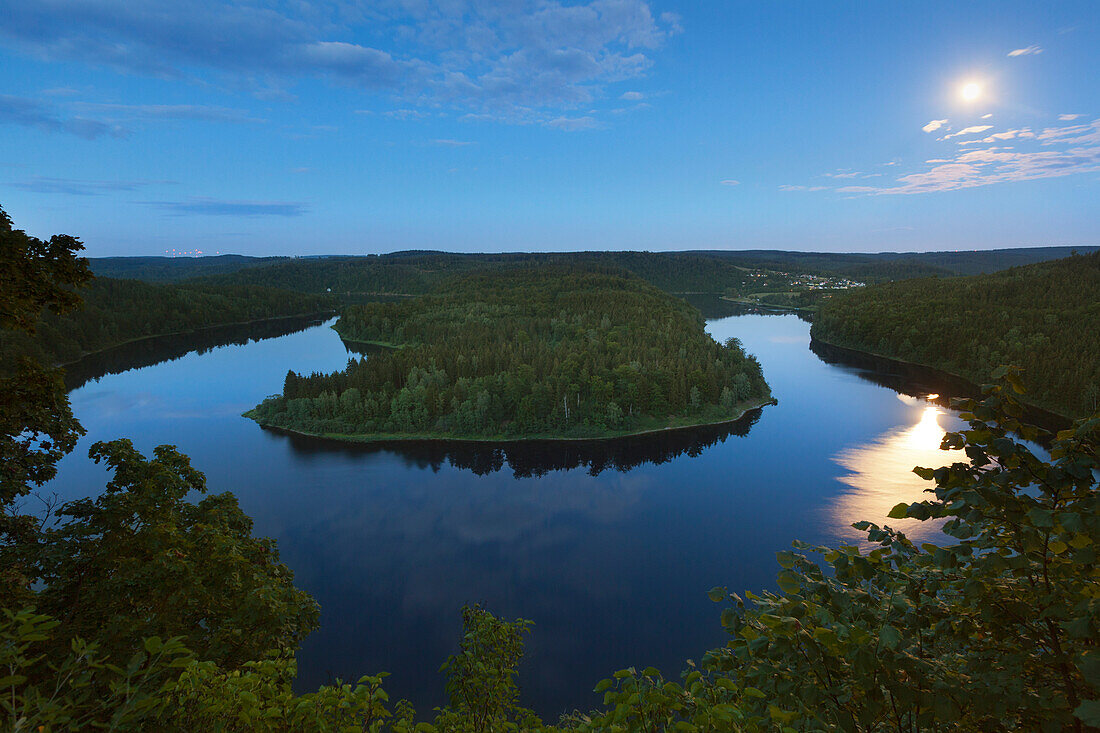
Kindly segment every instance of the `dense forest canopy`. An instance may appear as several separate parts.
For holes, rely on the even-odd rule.
[[[202,278],[212,283],[265,285],[306,292],[361,293],[424,294],[448,277],[465,272],[502,267],[519,267],[551,264],[623,267],[669,293],[741,293],[748,269],[849,278],[869,283],[917,277],[974,274],[1068,256],[1072,250],[1068,247],[1039,247],[981,251],[856,254],[755,250],[664,252],[598,252],[463,254],[429,251],[404,251],[382,255],[287,258],[228,255],[213,257],[119,257],[90,259],[92,270],[98,276],[131,278],[160,282]],[[1096,248],[1080,248],[1084,253]]]
[[[373,436],[523,437],[536,436],[588,437],[731,419],[770,394],[757,360],[745,355],[737,341],[719,345],[705,333],[702,315],[689,305],[622,271],[561,267],[542,267],[491,271],[459,277],[440,286],[433,294],[408,301],[347,307],[336,328],[345,339],[386,344],[395,348],[350,363],[344,372],[303,376],[288,374],[282,395],[265,401],[249,414],[262,424],[318,434]]]
[[[243,285],[229,286],[154,284],[133,280],[96,278],[79,291],[84,303],[81,308],[61,315],[48,313],[38,322],[35,336],[14,333],[0,334],[0,352],[7,361],[17,354],[30,355],[43,363],[56,364],[72,362],[84,355],[144,337],[188,331],[213,326],[327,311],[334,309],[335,301],[328,296],[285,291],[261,286]]]
[[[839,293],[821,306],[812,329],[812,337],[829,343],[935,367],[980,383],[997,364],[1013,364],[1022,368],[1030,388],[1030,402],[1072,418],[1100,410],[1100,251],[985,275],[958,278],[906,280]]]

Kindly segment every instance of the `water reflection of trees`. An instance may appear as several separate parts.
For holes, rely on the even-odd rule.
[[[606,440],[485,442],[463,441],[391,441],[371,443],[355,443],[302,436],[273,428],[264,428],[268,432],[285,437],[294,451],[300,455],[341,454],[348,456],[395,455],[416,468],[438,470],[447,464],[483,476],[510,468],[516,478],[540,476],[553,471],[583,468],[593,476],[608,470],[626,472],[644,464],[663,464],[683,455],[693,457],[733,436],[744,437],[760,417],[762,409],[754,409],[737,421],[720,425],[694,427]]]
[[[862,379],[891,389],[901,394],[917,397],[923,397],[943,407],[951,407],[952,398],[975,398],[981,395],[980,387],[960,377],[929,367],[889,359],[813,340],[809,343],[811,351],[826,363],[855,373]],[[1024,420],[1053,432],[1067,427],[1070,421],[1063,417],[1039,408],[1026,407]]]
[[[734,302],[712,294],[682,294],[681,297],[700,311],[706,320],[711,320],[743,315],[793,315],[802,320],[808,322],[812,319],[807,312],[774,307],[750,305]]]
[[[89,382],[110,375],[178,359],[192,352],[202,353],[213,348],[229,345],[243,345],[251,342],[287,335],[322,322],[326,316],[312,315],[276,319],[248,324],[237,324],[212,327],[188,333],[166,335],[139,340],[89,355],[65,367],[65,381],[67,389],[74,390]]]

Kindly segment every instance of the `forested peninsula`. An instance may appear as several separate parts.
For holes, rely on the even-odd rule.
[[[1025,399],[1030,403],[1068,417],[1080,417],[1100,409],[1100,251],[983,275],[944,279],[935,278],[900,281],[847,291],[822,304],[810,333],[818,341],[929,366],[981,383],[997,365],[1012,364],[1021,367],[1029,389]]]
[[[8,332],[0,335],[0,362],[7,363],[19,356],[29,356],[45,364],[67,364],[86,355],[140,339],[224,325],[333,311],[337,302],[330,296],[293,292],[256,285],[155,284],[134,280],[97,277],[77,290],[83,301],[81,308],[61,315],[46,312],[36,327],[35,335]]]
[[[599,438],[736,419],[747,409],[770,402],[770,391],[756,359],[745,354],[736,339],[718,345],[705,331],[703,318],[695,308],[624,271],[599,268],[553,266],[492,271],[465,275],[447,281],[427,296],[396,303],[374,303],[346,308],[336,328],[344,339],[392,346],[364,359],[351,360],[344,371],[331,374],[287,375],[282,395],[271,397],[246,414],[261,424],[309,434],[363,440],[414,438],[476,439]]]

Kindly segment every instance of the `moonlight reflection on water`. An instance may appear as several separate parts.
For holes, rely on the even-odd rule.
[[[863,520],[889,525],[906,533],[909,538],[918,542],[935,541],[943,536],[941,532],[942,521],[921,521],[910,519],[888,519],[887,514],[897,504],[903,502],[911,503],[926,498],[925,491],[933,485],[911,472],[914,467],[937,467],[966,459],[961,450],[944,451],[939,447],[945,431],[939,420],[946,415],[939,407],[922,399],[899,394],[898,399],[919,408],[919,418],[915,424],[891,430],[870,441],[841,451],[833,460],[849,472],[837,478],[852,489],[837,496],[828,511],[840,537],[868,545],[865,533],[851,527],[851,522]]]

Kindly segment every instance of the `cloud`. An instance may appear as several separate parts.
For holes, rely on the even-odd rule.
[[[324,3],[243,3],[232,0],[43,0],[6,4],[0,44],[40,59],[74,61],[138,75],[209,83],[202,72],[211,71],[229,86],[251,88],[258,95],[289,95],[284,87],[298,79],[319,78],[338,86],[385,93],[415,108],[448,108],[518,122],[553,120],[569,110],[612,94],[608,86],[642,76],[653,64],[653,55],[669,37],[682,31],[679,17],[671,13],[653,14],[649,0],[516,0],[505,2],[391,0],[369,3],[335,0]]]
[[[987,130],[992,129],[992,125],[979,125],[975,126],[970,126],[958,131],[958,132],[948,134],[940,138],[938,138],[940,141],[964,135],[975,134],[983,132]]]
[[[820,191],[829,189],[825,186],[813,186],[797,185],[785,184],[779,186],[779,190],[791,192],[798,191]]]
[[[928,123],[922,127],[922,130],[927,133],[933,132],[939,129],[948,122],[947,118],[942,120],[933,120]]]
[[[839,171],[841,172],[827,173],[824,176],[838,179],[853,178],[859,177],[863,175],[862,172],[856,171]]]
[[[574,131],[597,128],[599,124],[596,119],[590,116],[575,117],[573,118],[563,116],[548,121],[546,125],[553,128],[566,131]]]
[[[194,197],[184,201],[145,201],[141,203],[160,209],[170,214],[180,216],[194,215],[205,216],[261,217],[265,216],[296,217],[305,214],[307,210],[305,204],[298,202],[225,200],[201,197]]]
[[[105,136],[119,138],[129,135],[129,130],[111,123],[79,116],[63,116],[56,108],[33,99],[4,95],[0,95],[0,124],[10,124],[31,127],[50,132],[62,132],[72,134],[90,140]]]
[[[639,101],[645,98],[642,93],[635,91],[628,91],[623,93],[620,97],[621,100],[632,101]]]
[[[429,116],[428,113],[413,109],[396,109],[385,112],[384,115],[391,118],[400,120],[421,119]],[[372,114],[367,110],[360,110],[356,113],[365,114]]]
[[[441,146],[460,147],[468,146],[475,144],[472,142],[453,139],[433,139],[430,144]]]
[[[103,181],[93,181],[73,179],[35,176],[24,181],[15,182],[11,185],[17,188],[35,193],[75,195],[85,196],[100,195],[115,191],[133,191],[143,187],[174,183],[173,181],[127,180]]]
[[[155,121],[186,120],[246,124],[265,123],[264,119],[251,116],[248,112],[242,110],[208,105],[169,105],[157,104],[135,105],[85,103],[77,102],[72,107],[111,119],[133,121]]]
[[[850,186],[845,186],[836,188],[835,191],[841,193],[864,193],[876,191],[877,189],[873,187],[854,185]]]
[[[1010,57],[1015,57],[1042,53],[1042,48],[1037,45],[1031,45],[1024,48],[1015,49],[1006,54]]]
[[[721,180],[720,184],[724,186],[735,186],[740,185],[740,181],[731,179]]]
[[[929,169],[900,176],[892,183],[879,187],[852,187],[837,191],[873,195],[900,195],[950,191],[1002,183],[1055,178],[1084,173],[1100,172],[1100,118],[1091,123],[1048,128],[1036,133],[1025,127],[993,134],[982,140],[966,141],[967,145],[986,143],[986,147],[962,150],[950,158],[930,159],[927,163],[933,165]],[[988,143],[1001,143],[1012,139],[1014,147]]]
[[[1069,144],[1100,144],[1100,118],[1089,123],[1074,125],[1064,127],[1046,128],[1037,135],[1038,140],[1042,141],[1042,145]]]
[[[992,134],[984,138],[961,141],[956,142],[959,146],[989,143],[993,143],[1018,138],[1022,139],[1027,138],[1034,138],[1037,136],[1028,128],[1023,128],[1019,129],[1014,129]]]
[[[1079,114],[1061,114],[1057,117],[1059,121],[1072,121],[1084,116],[1085,115]]]
[[[981,119],[989,119],[993,117],[993,113],[988,113],[981,116]]]

